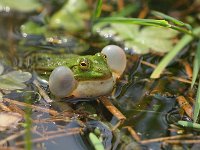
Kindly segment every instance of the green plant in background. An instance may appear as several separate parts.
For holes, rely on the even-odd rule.
[[[164,14],[156,11],[152,11],[151,14],[156,16],[162,18],[162,20],[150,19],[129,18],[123,17],[111,17],[101,18],[100,16],[101,12],[102,0],[98,0],[96,8],[93,17],[94,15],[93,22],[95,28],[95,24],[102,23],[116,23],[124,25],[130,24],[133,25],[141,25],[148,26],[163,27],[172,29],[180,32],[181,33],[185,34],[175,46],[171,48],[169,52],[165,55],[151,75],[151,78],[159,78],[161,74],[167,66],[175,57],[186,45],[195,40],[199,40],[200,42],[200,37],[198,36],[200,33],[200,27],[193,28],[188,24],[180,21],[174,18]],[[183,121],[179,124],[189,127],[193,126],[194,127],[198,126],[197,125],[197,119],[199,114],[200,108],[200,80],[199,83],[197,93],[193,117],[193,121],[195,125],[191,125],[191,123],[183,123]],[[199,71],[200,67],[200,43],[199,41],[197,48],[194,60],[193,70],[194,72],[193,74],[191,87],[192,89],[198,76]],[[130,37],[132,36],[131,34]]]

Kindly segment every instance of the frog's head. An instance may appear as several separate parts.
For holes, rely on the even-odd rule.
[[[98,53],[94,55],[80,56],[78,57],[75,64],[74,65],[71,69],[74,74],[74,78],[78,81],[99,80],[102,80],[107,79],[111,77],[112,77],[112,73],[110,68],[109,67],[107,63],[107,59],[105,54],[101,53]]]

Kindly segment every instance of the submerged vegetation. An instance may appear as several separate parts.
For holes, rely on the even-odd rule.
[[[11,149],[74,149],[93,149],[97,150],[120,149],[198,149],[199,145],[199,134],[200,124],[199,120],[200,102],[200,51],[199,0],[155,1],[119,0],[115,1],[93,0],[16,0],[2,0],[0,4],[0,104],[0,148]],[[35,55],[53,54],[63,58],[67,55],[71,58],[75,55],[94,55],[108,45],[117,45],[123,48],[126,54],[127,60],[126,70],[117,82],[111,94],[93,98],[69,97],[59,98],[52,94],[47,83],[51,69],[40,66],[46,60],[35,59]],[[47,57],[48,67],[52,67],[51,59]],[[84,61],[83,67],[86,71],[88,62]]]

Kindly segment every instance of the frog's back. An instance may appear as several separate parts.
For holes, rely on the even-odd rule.
[[[31,60],[29,57],[29,62],[30,60],[32,61],[31,65],[33,70],[45,71],[49,71],[50,72],[54,69],[59,66],[66,66],[70,68],[74,66],[74,62],[76,62],[78,58],[78,55],[70,54],[56,54],[36,53],[31,56]]]

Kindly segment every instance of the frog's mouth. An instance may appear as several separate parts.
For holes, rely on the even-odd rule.
[[[115,79],[112,75],[110,78],[97,80],[91,80],[79,81],[76,88],[73,92],[72,95],[74,95],[76,97],[86,98],[89,97],[95,97],[108,94],[112,91],[115,83]]]
[[[100,80],[104,80],[112,78],[112,73],[109,71],[105,73],[101,72],[90,71],[88,72],[84,72],[84,74],[82,73],[75,73],[74,77],[78,82],[85,81],[89,81]]]

